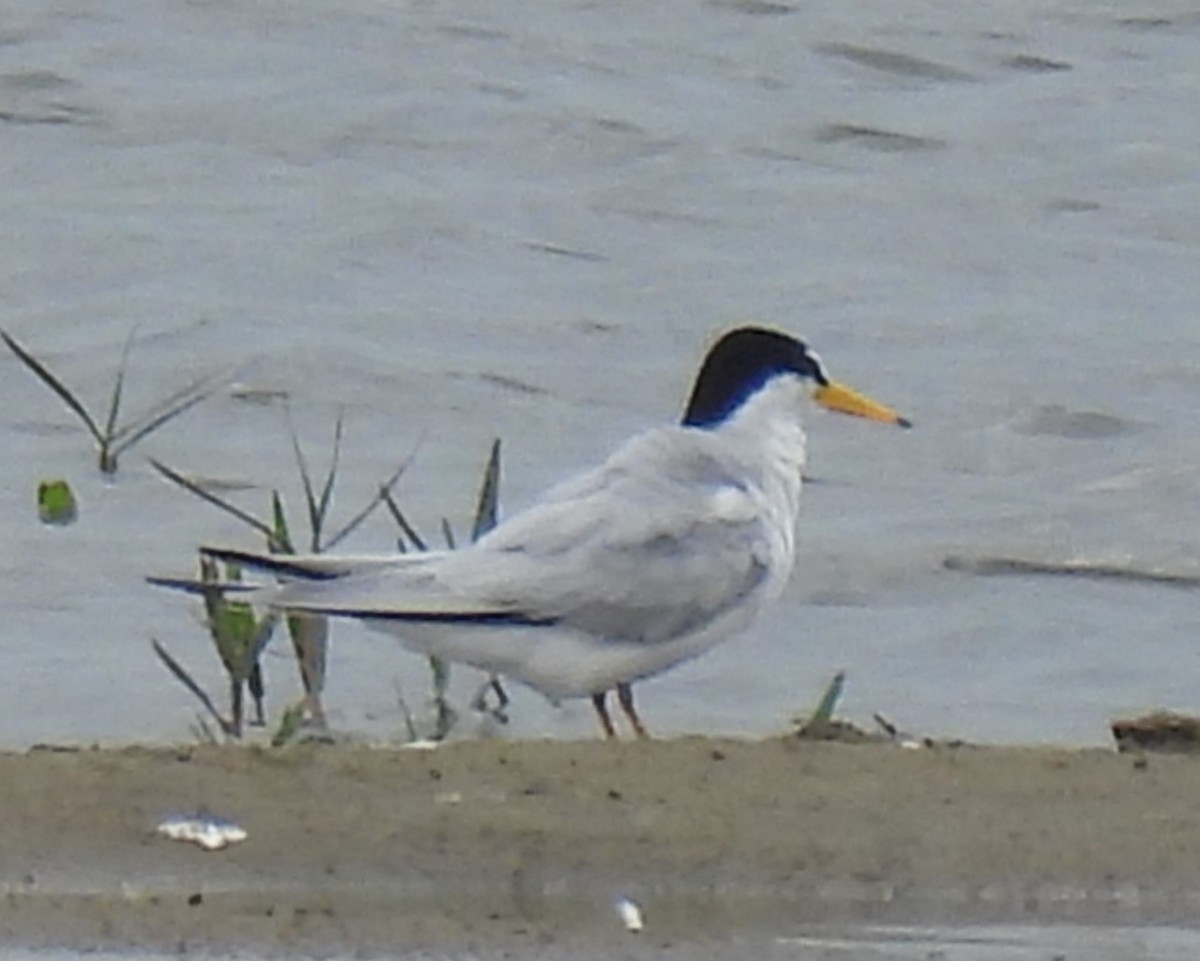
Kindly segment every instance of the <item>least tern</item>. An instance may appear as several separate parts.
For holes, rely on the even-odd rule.
[[[889,408],[830,379],[819,356],[794,336],[756,326],[726,332],[705,355],[680,423],[648,430],[628,440],[602,464],[550,490],[535,505],[509,518],[471,546],[454,551],[384,556],[281,556],[205,547],[210,556],[274,572],[285,581],[265,596],[276,608],[358,619],[398,637],[407,648],[524,682],[554,700],[590,697],[607,737],[616,736],[605,699],[612,689],[638,736],[647,736],[633,703],[632,684],[699,655],[748,626],[762,608],[781,594],[793,570],[806,441],[801,419],[810,399],[829,409],[907,428],[909,422]]]

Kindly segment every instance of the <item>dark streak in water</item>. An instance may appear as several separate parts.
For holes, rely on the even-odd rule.
[[[813,158],[801,151],[795,150],[788,150],[771,147],[755,147],[746,149],[742,152],[749,157],[771,161],[782,161],[790,163],[813,163]]]
[[[483,82],[475,85],[477,91],[512,102],[523,102],[529,98],[526,92],[514,86],[487,82]]]
[[[1109,438],[1135,432],[1139,429],[1139,425],[1103,412],[1087,410],[1073,410],[1061,405],[1042,405],[1029,410],[1016,419],[1012,426],[1016,432],[1029,435],[1051,436],[1072,439],[1088,440]]]
[[[598,205],[593,208],[600,213],[618,215],[653,224],[675,224],[698,227],[723,227],[726,223],[718,218],[680,211],[673,211],[655,208],[629,207]]]
[[[263,406],[279,403],[286,403],[290,396],[290,392],[286,389],[281,388],[246,386],[234,387],[229,392],[230,398],[236,401]]]
[[[502,31],[468,24],[447,24],[437,28],[438,32],[448,36],[487,41],[508,40],[510,35]]]
[[[19,421],[9,425],[13,430],[19,433],[43,437],[66,435],[73,435],[81,429],[75,422]]]
[[[58,89],[75,86],[74,82],[59,74],[52,71],[32,69],[33,70],[17,71],[0,75],[0,90],[39,91]]]
[[[1083,213],[1090,212],[1100,209],[1102,205],[1098,202],[1089,200],[1073,198],[1059,198],[1050,201],[1045,205],[1048,211],[1056,213]]]
[[[1170,18],[1154,16],[1129,16],[1117,20],[1118,26],[1139,30],[1152,30],[1172,26],[1174,22]]]
[[[551,393],[546,389],[510,376],[487,372],[481,372],[478,376],[480,380],[517,393],[534,396],[544,396]]]
[[[608,258],[596,253],[568,248],[553,244],[530,241],[524,244],[529,249],[537,252],[589,262],[606,262]]]
[[[768,0],[710,0],[709,6],[720,9],[728,9],[754,16],[778,16],[791,14],[796,12],[796,7]]]
[[[94,110],[56,98],[51,92],[57,92],[58,97],[67,96],[72,89],[78,86],[75,82],[53,71],[37,69],[29,69],[0,74],[0,122],[22,125],[61,125],[93,122],[97,115]]]
[[[1054,562],[1008,557],[970,557],[959,555],[949,555],[942,561],[945,569],[983,576],[1006,575],[1026,576],[1031,575],[1049,575],[1104,580],[1115,580],[1190,588],[1200,587],[1200,574],[1150,570],[1126,567],[1113,564],[1078,561]]]
[[[572,326],[585,334],[610,334],[616,332],[619,328],[618,324],[611,322],[597,320],[589,318],[585,318],[575,322]]]
[[[1073,69],[1072,65],[1066,62],[1027,54],[1019,54],[1006,58],[1002,61],[1003,65],[1012,69],[1027,72],[1036,73],[1059,72]]]
[[[919,79],[943,81],[969,81],[975,79],[971,74],[953,67],[898,52],[840,42],[818,44],[816,50],[821,53],[847,60],[858,65],[901,76]]]
[[[63,104],[56,104],[43,111],[25,111],[0,109],[0,122],[9,123],[16,125],[58,125],[85,124],[93,121],[93,113],[85,109]]]
[[[261,490],[263,486],[250,480],[242,478],[208,476],[191,474],[186,478],[196,486],[210,492],[216,493]]]
[[[873,150],[888,152],[931,150],[941,149],[946,146],[945,142],[940,140],[860,125],[841,123],[831,123],[820,128],[816,135],[817,142],[826,143],[854,143]]]

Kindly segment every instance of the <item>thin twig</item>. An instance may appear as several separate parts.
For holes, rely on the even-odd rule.
[[[110,454],[108,448],[114,438],[115,434],[129,357],[137,330],[136,325],[131,331],[124,345],[111,397],[108,418],[104,429],[102,445],[103,449],[102,456],[115,458],[115,454]]]
[[[951,554],[942,561],[946,569],[980,575],[1047,575],[1136,582],[1188,588],[1200,587],[1200,574],[1182,572],[1156,571],[1127,567],[1116,564],[1084,561],[1050,562],[1011,557],[971,557]]]
[[[17,357],[40,379],[57,394],[84,423],[98,444],[104,445],[104,435],[90,414],[72,391],[47,368],[6,332],[0,329],[0,336]]]

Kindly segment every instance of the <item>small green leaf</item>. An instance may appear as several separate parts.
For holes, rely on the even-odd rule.
[[[62,479],[40,481],[37,494],[39,518],[43,524],[66,526],[77,520],[77,504],[69,484]]]
[[[216,562],[209,558],[201,557],[201,580],[212,586],[203,593],[209,631],[221,661],[236,688],[248,680],[258,659],[274,628],[278,616],[270,613],[262,618],[256,618],[251,605],[244,601],[233,601],[228,598],[221,586]],[[237,581],[241,575],[233,568],[228,568],[230,580]]]
[[[292,741],[299,730],[304,717],[304,703],[301,701],[290,705],[285,709],[281,717],[279,725],[270,742],[272,747],[281,747]]]
[[[245,652],[256,633],[256,622],[252,608],[248,603],[240,601],[226,601],[221,608],[220,616],[222,632],[231,640],[240,654]]]

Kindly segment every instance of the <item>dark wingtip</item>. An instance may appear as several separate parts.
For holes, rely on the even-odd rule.
[[[208,546],[201,546],[198,551],[203,555],[220,561],[288,577],[306,580],[327,580],[334,579],[339,575],[328,571],[317,571],[298,563],[287,554],[271,555],[263,555],[254,552]]]

